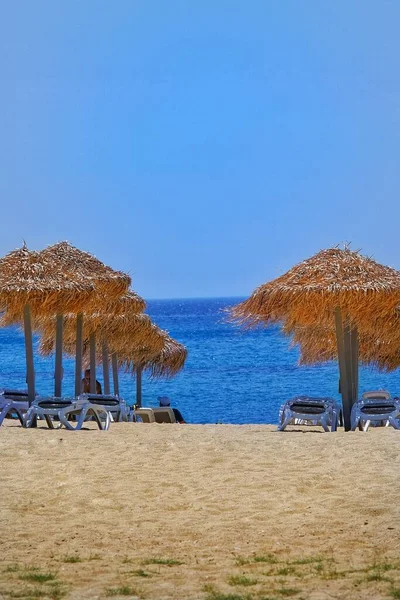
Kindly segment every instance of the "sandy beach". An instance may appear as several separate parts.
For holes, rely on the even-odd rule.
[[[278,434],[273,426],[113,424],[107,433],[93,429],[77,432],[23,429],[11,423],[0,428],[1,460],[1,553],[0,598],[83,598],[130,597],[153,599],[255,600],[290,597],[308,599],[400,598],[399,434],[391,428],[349,433],[326,434],[296,429]]]

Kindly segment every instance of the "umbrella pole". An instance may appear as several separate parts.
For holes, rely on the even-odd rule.
[[[113,382],[114,391],[114,395],[119,396],[119,390],[118,371],[117,356],[115,352],[111,355],[112,362]]]
[[[351,338],[352,360],[353,382],[353,405],[358,399],[359,373],[359,342],[358,331],[357,327],[353,327],[351,331]]]
[[[62,362],[63,340],[63,315],[58,314],[56,317],[56,333],[55,356],[55,382],[54,393],[55,397],[61,397],[62,393]]]
[[[24,307],[24,333],[25,341],[26,363],[27,370],[26,381],[28,389],[28,398],[29,406],[32,404],[35,398],[35,379],[33,355],[32,323],[30,306],[27,303]]]
[[[110,393],[110,388],[109,365],[109,360],[108,347],[106,342],[104,342],[102,346],[102,356],[103,370],[104,392],[107,395],[111,394]]]
[[[340,383],[342,399],[344,426],[346,432],[351,429],[350,415],[351,411],[351,398],[349,385],[351,380],[350,364],[349,360],[346,360],[346,348],[349,344],[344,341],[348,337],[343,326],[343,323],[341,311],[338,306],[335,310],[335,323],[337,344],[340,379]]]
[[[90,394],[96,394],[97,390],[96,389],[96,344],[95,333],[91,333],[89,338],[90,348]]]
[[[136,370],[136,404],[139,409],[142,405],[142,367],[137,367]]]
[[[78,313],[76,323],[76,355],[75,378],[75,396],[79,396],[82,391],[82,364],[83,342],[83,313]]]

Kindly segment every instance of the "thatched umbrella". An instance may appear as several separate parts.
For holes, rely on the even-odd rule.
[[[32,311],[35,315],[47,314],[54,314],[65,307],[69,310],[81,310],[83,305],[94,291],[93,283],[79,276],[72,279],[69,274],[65,273],[57,259],[49,256],[44,256],[40,253],[28,250],[25,244],[23,248],[12,251],[0,260],[0,308],[18,317],[24,323],[27,372],[28,398],[31,403],[35,395],[35,377],[34,372],[31,315]]]
[[[114,331],[114,338],[110,329],[107,333],[108,346],[115,358],[113,367],[114,382],[117,386],[113,393],[118,393],[118,379],[116,373],[118,367],[136,376],[136,404],[141,405],[141,374],[143,370],[149,371],[152,377],[173,377],[183,368],[187,355],[187,349],[171,337],[157,326],[153,324],[151,328],[151,334],[145,343],[137,343],[139,339],[134,334],[120,338],[119,333]],[[41,354],[47,356],[54,352],[54,337],[45,330],[39,346]],[[107,369],[104,369],[103,352],[102,343],[98,341],[96,350],[97,364],[103,363],[103,369],[105,393],[109,393],[109,383],[107,388],[106,377]],[[66,339],[64,343],[64,351],[68,354],[73,355],[74,349],[74,339]],[[84,363],[89,364],[89,344],[88,338],[83,351]],[[162,340],[162,349],[158,351],[160,340]],[[154,344],[154,334],[157,334],[156,344]]]
[[[359,343],[359,359],[361,363],[386,372],[392,371],[400,367],[400,321],[396,328],[392,331],[388,328],[384,330],[377,336],[373,336],[366,334],[361,330],[358,331]],[[299,327],[295,329],[292,335],[292,344],[300,347],[300,364],[307,365],[334,360],[338,360],[336,337],[334,327],[319,326],[321,327]]]
[[[282,323],[289,332],[299,326],[313,326],[335,323],[336,340],[338,351],[345,429],[350,429],[350,417],[351,407],[357,397],[358,369],[358,327],[372,336],[380,333],[378,329],[391,324],[396,315],[396,310],[400,303],[400,273],[394,269],[382,265],[347,248],[343,249],[334,248],[323,251],[295,266],[282,276],[257,288],[247,300],[231,308],[231,314],[234,320],[242,324],[250,326],[273,323]]]
[[[96,292],[86,304],[84,310],[88,312],[101,309],[107,310],[107,306],[128,291],[131,281],[130,276],[120,271],[116,271],[103,263],[94,256],[77,248],[66,242],[60,242],[43,250],[42,254],[45,258],[56,259],[62,262],[64,271],[72,276],[78,274],[94,285]],[[83,311],[82,309],[77,313],[76,322],[76,358],[75,381],[75,394],[79,395],[81,388],[82,364],[82,348],[83,340],[82,335]],[[62,338],[63,334],[62,327],[62,313],[58,313],[56,321],[56,381],[61,382]],[[141,312],[145,304],[141,298],[133,294],[133,300],[137,300],[136,312]],[[95,362],[93,359],[91,378],[91,391],[95,393]],[[94,345],[94,339],[92,339],[92,348]]]
[[[93,357],[96,363],[103,361],[103,371],[105,375],[105,392],[109,388],[108,377],[108,357],[105,363],[104,358],[105,344],[112,357],[115,394],[118,393],[117,360],[117,355],[129,345],[138,349],[137,354],[141,361],[147,361],[156,356],[163,350],[165,340],[163,333],[151,320],[146,314],[121,314],[93,313],[85,316],[82,333],[83,345],[83,354],[90,355],[91,381],[92,379]],[[35,324],[42,335],[40,346],[40,352],[45,355],[51,354],[55,350],[52,323],[47,319],[41,319]],[[75,315],[64,315],[63,319],[64,325],[64,351],[68,354],[73,354],[76,343]]]
[[[184,366],[187,356],[187,348],[169,336],[167,332],[160,330],[164,340],[163,348],[160,353],[150,358],[145,348],[128,346],[120,350],[118,357],[119,363],[126,371],[136,375],[136,404],[141,407],[142,397],[142,370],[148,370],[153,378],[162,377],[169,378],[175,376]]]

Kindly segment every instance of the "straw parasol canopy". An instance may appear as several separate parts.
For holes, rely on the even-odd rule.
[[[361,363],[386,372],[392,371],[400,367],[400,323],[396,330],[392,333],[387,330],[378,337],[368,335],[359,330],[359,358]],[[299,363],[302,365],[310,365],[338,359],[338,355],[335,330],[334,327],[300,327],[295,330],[292,335],[292,345],[298,345],[300,349],[300,356]]]
[[[323,250],[314,256],[296,265],[285,274],[257,288],[247,300],[231,308],[230,313],[232,320],[249,327],[265,324],[280,323],[287,333],[294,333],[298,327],[312,328],[314,337],[322,336],[317,356],[326,356],[326,351],[322,346],[326,335],[324,327],[334,327],[338,354],[345,426],[347,431],[350,427],[350,409],[358,396],[358,361],[359,345],[358,330],[362,331],[362,339],[376,338],[394,331],[398,321],[397,308],[400,304],[400,273],[394,269],[380,264],[346,247]],[[371,351],[376,350],[377,345],[371,345]]]
[[[44,256],[40,253],[31,251],[24,244],[23,248],[14,250],[0,260],[0,309],[8,312],[9,317],[16,321],[23,320],[24,324],[28,395],[29,402],[33,401],[35,394],[35,382],[31,318],[32,311],[37,315],[54,314],[63,309],[74,311],[81,310],[94,292],[95,288],[92,282],[79,274],[72,275],[64,270],[62,264],[57,256]]]
[[[230,312],[233,320],[243,325],[254,326],[271,323],[284,322],[288,329],[301,326],[332,323],[335,309],[339,307],[347,319],[374,333],[376,322],[389,324],[396,316],[396,309],[400,304],[400,273],[392,268],[381,265],[373,260],[345,247],[344,249],[332,248],[321,251],[314,256],[296,265],[285,274],[257,288],[247,300],[231,308]]]
[[[101,302],[104,304],[115,299],[128,292],[129,287],[131,283],[131,279],[129,275],[123,272],[115,270],[103,263],[93,255],[75,247],[68,242],[64,241],[55,244],[44,249],[41,254],[44,259],[57,260],[63,267],[64,272],[74,277],[78,275],[85,278],[90,282],[94,284],[97,293],[95,299],[95,306],[98,307]]]
[[[155,378],[163,377],[168,378],[174,377],[177,373],[181,371],[185,363],[187,356],[187,348],[172,338],[164,331],[160,330],[164,338],[164,344],[161,352],[149,360],[146,356],[146,348],[139,348],[127,347],[121,350],[118,355],[119,365],[124,368],[128,372],[134,373],[138,368],[149,371],[151,376]]]
[[[41,252],[29,251],[25,243],[22,248],[14,250],[0,260],[0,309],[9,311],[9,315],[14,315],[17,320],[21,320],[25,305],[29,305],[34,313],[42,315],[56,313],[62,306],[71,311],[81,309],[93,293],[95,288],[92,282],[79,274],[73,277],[62,269],[62,265],[56,257],[44,256]]]

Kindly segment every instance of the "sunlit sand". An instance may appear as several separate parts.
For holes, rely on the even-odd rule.
[[[273,426],[113,424],[107,433],[93,429],[77,432],[24,429],[8,423],[0,429],[1,463],[1,557],[0,597],[37,597],[81,599],[130,596],[148,599],[253,599],[270,598],[355,599],[400,597],[400,570],[399,433],[391,429],[377,429],[367,432],[328,434],[298,429],[277,434]]]

